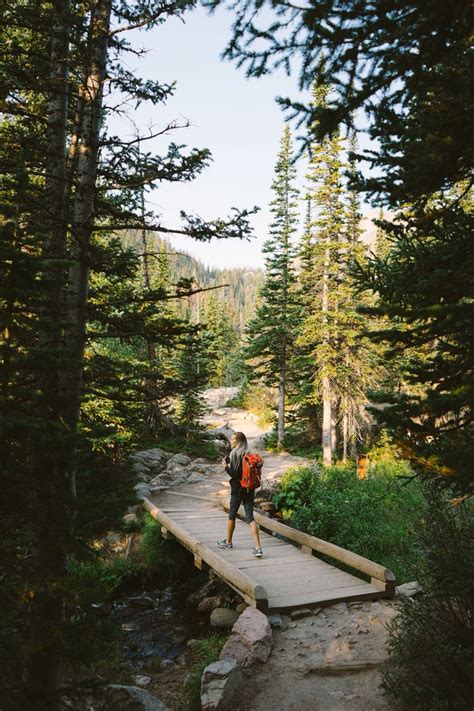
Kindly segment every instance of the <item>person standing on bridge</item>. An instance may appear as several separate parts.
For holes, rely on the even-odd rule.
[[[240,481],[242,477],[242,468],[243,458],[248,450],[248,445],[246,437],[242,432],[235,432],[231,438],[231,445],[232,449],[229,456],[221,461],[230,477],[231,492],[229,516],[227,524],[227,538],[217,542],[218,547],[225,549],[232,549],[233,545],[232,540],[235,528],[235,521],[239,507],[242,503],[245,510],[246,520],[250,526],[255,543],[255,547],[252,551],[253,556],[259,558],[263,555],[259,534],[259,528],[254,519],[253,513],[255,492],[246,490],[241,487]]]

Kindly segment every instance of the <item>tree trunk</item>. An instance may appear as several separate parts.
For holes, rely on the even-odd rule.
[[[278,410],[277,442],[278,447],[283,447],[285,434],[285,394],[286,378],[285,367],[283,367],[280,377],[279,389]]]
[[[33,471],[35,496],[31,506],[36,515],[33,522],[33,561],[36,577],[36,582],[29,608],[30,639],[26,650],[25,669],[25,690],[33,709],[59,709],[59,690],[62,679],[61,637],[64,620],[64,596],[59,581],[65,573],[66,542],[71,520],[71,493],[68,478],[61,469],[63,449],[61,444],[64,433],[61,426],[61,410],[63,399],[58,383],[62,341],[63,294],[65,275],[64,260],[67,229],[66,145],[69,66],[70,9],[68,0],[55,0],[51,33],[51,65],[48,88],[50,95],[48,103],[47,150],[44,203],[45,213],[45,234],[42,247],[44,266],[41,288],[42,300],[39,323],[39,357],[42,363],[40,386],[41,390],[40,407],[45,425],[44,441],[34,454]]]
[[[343,444],[342,460],[345,464],[347,460],[348,448],[348,417],[347,412],[344,412],[342,420],[342,436]]]
[[[324,374],[322,378],[322,391],[323,411],[322,434],[323,463],[329,466],[332,462],[332,394],[329,376]],[[322,292],[322,311],[323,333],[323,340],[327,343],[329,339],[328,326],[328,313],[329,307],[328,288],[329,276],[330,254],[330,247],[327,243],[325,251]],[[323,374],[326,368],[326,364],[322,364]]]
[[[335,454],[337,449],[337,426],[335,414],[335,408],[332,404],[331,411],[331,445],[332,453]]]
[[[323,463],[328,466],[332,464],[332,396],[329,378],[328,376],[323,376],[322,383],[323,416],[322,427],[322,439]]]

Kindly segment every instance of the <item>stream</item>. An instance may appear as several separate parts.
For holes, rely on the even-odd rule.
[[[122,631],[122,639],[121,644],[124,654],[138,672],[156,668],[165,668],[179,662],[186,649],[188,639],[204,637],[210,632],[208,616],[198,616],[195,611],[186,606],[186,598],[196,587],[196,577],[183,581],[175,581],[164,588],[153,588],[109,603],[104,612],[109,621],[121,627]]]

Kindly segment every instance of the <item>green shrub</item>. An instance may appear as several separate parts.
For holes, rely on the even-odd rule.
[[[189,711],[197,711],[201,708],[200,699],[201,678],[204,670],[208,665],[218,660],[223,647],[227,639],[225,635],[214,634],[206,638],[196,640],[196,644],[192,647],[190,652],[193,662],[193,668],[186,682],[189,695]]]
[[[418,573],[424,592],[422,596],[403,602],[400,615],[393,622],[390,630],[389,661],[383,677],[383,684],[386,691],[412,709],[419,711],[471,711],[474,691],[474,507],[471,501],[454,508],[436,492],[428,488],[426,509],[418,535],[423,554],[423,564]]]
[[[387,464],[381,471],[376,467],[366,480],[357,480],[355,463],[322,468],[316,465],[291,470],[283,476],[274,503],[296,528],[334,543],[386,566],[392,570],[399,582],[415,578],[418,565],[419,552],[413,543],[413,536],[421,515],[422,492],[417,481],[400,480],[398,475],[400,468],[398,463],[392,467]]]
[[[180,545],[175,542],[164,539],[161,534],[161,526],[150,514],[146,514],[143,521],[139,553],[142,570],[144,576],[168,578],[180,578],[187,574],[193,566],[193,560],[189,553]]]

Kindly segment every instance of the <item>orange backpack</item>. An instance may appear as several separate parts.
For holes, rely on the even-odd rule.
[[[241,487],[249,491],[257,489],[261,486],[261,472],[263,464],[263,461],[260,455],[248,453],[244,455],[242,463],[242,476],[240,482]]]

